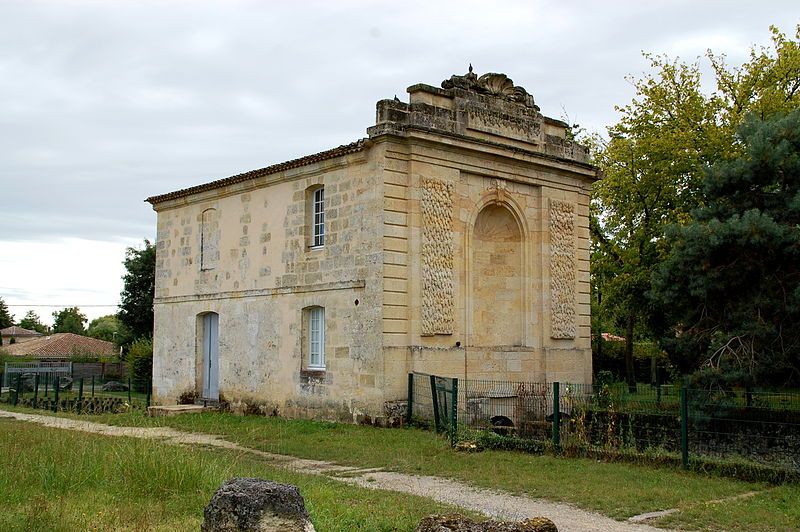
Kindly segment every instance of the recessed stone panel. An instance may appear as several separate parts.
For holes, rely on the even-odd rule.
[[[575,212],[575,205],[568,202],[550,199],[550,248],[551,300],[551,337],[555,339],[573,339],[576,335],[576,273]]]
[[[423,177],[421,206],[423,229],[421,266],[422,270],[422,335],[453,334],[453,309],[454,305],[453,280],[453,184]]]

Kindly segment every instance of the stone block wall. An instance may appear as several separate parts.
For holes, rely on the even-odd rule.
[[[197,315],[212,311],[219,315],[219,386],[222,397],[235,405],[242,403],[269,405],[271,411],[293,415],[347,418],[367,411],[378,416],[383,405],[381,349],[382,254],[380,206],[382,197],[371,162],[361,154],[348,160],[328,161],[271,178],[275,183],[252,184],[249,190],[215,190],[187,205],[182,203],[159,211],[155,321],[154,389],[156,402],[174,403],[182,392],[202,389],[202,355]],[[303,308],[319,305],[325,309],[325,371],[309,370],[303,326]],[[309,246],[308,190],[321,185],[325,187],[326,238],[324,247],[313,249]],[[200,267],[209,209],[214,211],[220,257],[213,267]]]

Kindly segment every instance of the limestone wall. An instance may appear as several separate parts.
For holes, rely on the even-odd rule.
[[[588,163],[588,151],[570,140],[565,123],[542,116],[530,93],[501,74],[470,73],[443,81],[441,89],[422,84],[409,87],[410,101],[386,100],[377,103],[377,124],[367,129],[370,139],[259,171],[151,199],[158,213],[154,381],[156,401],[173,403],[182,392],[201,389],[200,315],[210,312],[219,314],[220,393],[233,404],[258,403],[283,415],[357,420],[363,415],[381,416],[385,401],[405,399],[407,372],[419,371],[470,379],[591,382],[589,275],[589,192],[597,170]],[[309,368],[307,307],[325,307],[325,368]],[[325,187],[325,245],[315,249],[311,233],[314,189]]]
[[[589,181],[551,161],[520,160],[454,142],[442,147],[421,134],[419,138],[386,140],[384,182],[389,185],[384,203],[385,236],[384,344],[390,348],[412,347],[404,357],[388,349],[386,381],[402,381],[401,371],[412,370],[457,376],[453,364],[460,365],[458,372],[480,378],[591,382],[589,295]],[[398,399],[404,392],[401,384],[392,388]],[[420,358],[414,354],[427,351],[440,355]],[[466,372],[462,347],[467,347]],[[452,217],[448,219],[444,208],[452,209]],[[449,261],[443,256],[448,250],[453,254]],[[445,352],[461,360],[454,363]],[[513,361],[512,370],[502,361]]]
[[[219,314],[219,357],[220,393],[227,401],[269,404],[281,414],[343,418],[363,412],[377,414],[383,406],[383,366],[380,347],[382,287],[381,192],[369,154],[359,154],[276,175],[242,189],[230,187],[199,194],[189,200],[159,205],[158,224],[155,323],[154,391],[157,402],[174,403],[182,392],[202,389],[202,355],[198,337],[198,315],[211,311]],[[325,371],[309,370],[303,328],[303,307],[320,306],[325,308]],[[313,249],[309,246],[308,191],[323,184],[325,191],[326,234],[324,247]]]

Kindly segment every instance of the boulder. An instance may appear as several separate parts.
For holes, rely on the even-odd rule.
[[[415,532],[557,532],[557,527],[551,520],[543,517],[537,517],[518,522],[488,520],[490,521],[477,522],[458,514],[450,514],[448,515],[436,515],[425,517],[416,527]]]
[[[204,511],[204,520],[201,526],[201,532],[243,531],[280,532],[313,532],[314,528],[305,509],[304,501],[297,487],[257,478],[235,478],[225,482],[214,495]]]
[[[117,381],[109,381],[102,386],[102,391],[127,391],[128,389],[127,385],[124,384]]]

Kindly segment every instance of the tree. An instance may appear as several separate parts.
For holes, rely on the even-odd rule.
[[[53,312],[54,323],[53,328],[53,333],[72,333],[84,335],[85,331],[85,324],[88,318],[80,311],[78,307],[69,307],[58,311]]]
[[[121,326],[119,320],[116,315],[107,315],[95,319],[90,322],[86,334],[91,337],[113,342],[117,342],[117,336],[119,335]]]
[[[145,239],[143,250],[131,247],[127,248],[124,263],[127,272],[123,277],[124,286],[121,295],[118,317],[124,328],[125,337],[119,344],[129,344],[133,340],[145,337],[152,337],[153,329],[153,302],[155,287],[155,269],[156,247]]]
[[[152,378],[152,371],[153,349],[152,338],[143,337],[134,341],[130,346],[127,358],[127,362],[129,374],[133,386],[136,391],[145,392],[149,388]]]
[[[685,371],[696,369],[700,363],[720,375],[748,382],[800,382],[800,262],[800,108],[789,114],[764,122],[751,116],[738,131],[743,155],[714,165],[707,174],[703,187],[704,205],[695,210],[690,223],[672,228],[670,236],[674,238],[672,249],[654,276],[653,298],[666,310],[674,327],[665,340],[675,353],[681,354]]]
[[[0,329],[9,327],[14,325],[14,320],[8,309],[9,308],[1,296],[0,298]]]
[[[630,104],[620,108],[621,120],[609,129],[609,140],[593,138],[594,158],[606,177],[596,183],[593,197],[591,229],[594,245],[592,256],[592,299],[596,302],[598,293],[602,294],[601,312],[615,319],[618,332],[626,337],[627,381],[633,382],[633,344],[635,337],[655,338],[671,326],[665,319],[663,308],[649,297],[652,276],[670,251],[671,237],[665,229],[674,224],[682,225],[691,221],[691,211],[704,203],[702,184],[706,168],[715,162],[740,155],[743,147],[735,132],[743,117],[751,111],[763,117],[795,108],[800,104],[800,48],[797,41],[789,40],[773,27],[773,49],[752,49],[750,61],[736,69],[728,69],[723,57],[708,53],[717,81],[717,91],[707,95],[702,90],[699,64],[686,64],[663,57],[648,56],[656,73],[634,82],[637,94]],[[603,324],[612,321],[603,316]]]
[[[716,121],[717,105],[701,93],[699,65],[683,65],[660,58],[651,58],[653,68],[658,69],[658,74],[636,82],[637,96],[629,105],[620,109],[622,116],[619,123],[609,129],[610,141],[595,143],[595,159],[605,176],[597,183],[594,190],[592,232],[596,245],[593,256],[595,291],[600,290],[609,313],[619,318],[618,326],[626,340],[626,380],[633,386],[633,343],[638,324],[649,321],[650,307],[647,297],[652,269],[661,261],[664,252],[663,233],[666,226],[686,218],[689,210],[697,204],[696,192],[705,165],[719,156],[726,145],[720,141]]]
[[[33,310],[29,310],[19,324],[20,327],[30,330],[33,330],[43,334],[47,334],[49,332],[49,328],[41,322],[40,318]]]

